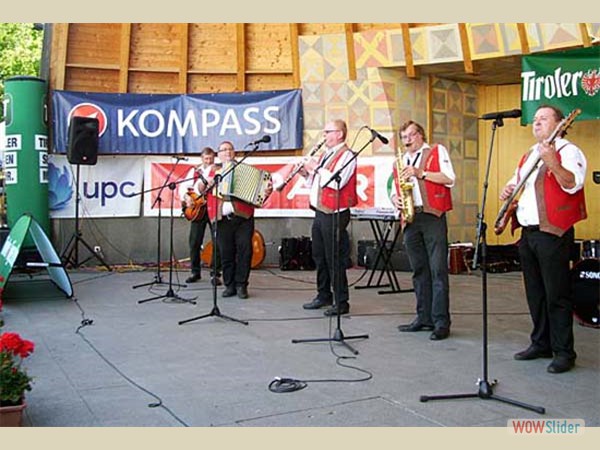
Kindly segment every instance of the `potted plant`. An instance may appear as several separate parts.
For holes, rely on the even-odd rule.
[[[22,365],[23,359],[29,356],[34,351],[34,342],[23,339],[17,333],[11,332],[5,332],[0,335],[0,426],[20,426],[21,424],[23,410],[26,406],[24,397],[25,391],[30,391],[32,378],[27,373],[25,369]]]

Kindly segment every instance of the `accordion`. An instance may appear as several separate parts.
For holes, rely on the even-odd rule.
[[[266,191],[268,186],[271,181],[271,174],[268,172],[243,163],[235,165],[234,169],[230,171],[233,162],[227,162],[222,169],[222,173],[228,173],[220,180],[218,195],[228,201],[233,199],[242,201],[257,207],[262,207],[267,199]]]

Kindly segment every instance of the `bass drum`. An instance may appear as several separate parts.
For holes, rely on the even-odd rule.
[[[264,261],[266,253],[266,248],[263,236],[258,230],[254,230],[252,241],[252,249],[251,268],[254,269],[259,267]],[[213,247],[212,240],[203,245],[201,253],[201,261],[208,267],[212,266]]]
[[[600,304],[600,259],[581,259],[571,270],[571,296],[573,303],[574,314],[579,323],[584,326],[600,328],[600,314],[599,310]]]

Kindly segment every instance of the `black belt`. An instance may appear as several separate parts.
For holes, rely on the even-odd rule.
[[[535,231],[539,231],[540,229],[539,225],[532,225],[530,226],[523,226],[523,229],[526,231],[530,232]]]
[[[424,210],[423,206],[415,206],[414,209],[415,214],[422,213],[424,212]]]

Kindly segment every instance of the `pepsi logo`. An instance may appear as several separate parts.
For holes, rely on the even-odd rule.
[[[68,115],[68,123],[72,122],[71,121],[72,117],[81,117],[96,118],[99,123],[99,138],[103,135],[107,128],[107,117],[105,113],[101,108],[94,104],[90,103],[79,103],[72,108]]]

